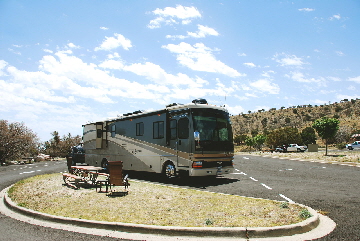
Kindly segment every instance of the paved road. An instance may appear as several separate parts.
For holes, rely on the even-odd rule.
[[[9,241],[59,241],[63,240],[92,241],[108,241],[119,240],[117,239],[83,234],[48,228],[32,225],[12,219],[0,213],[0,240]],[[0,188],[1,190],[24,178],[36,175],[65,171],[67,168],[64,161],[56,161],[52,162],[43,162],[34,164],[5,166],[0,166]]]
[[[358,184],[360,177],[360,168],[327,164],[295,161],[245,155],[238,155],[235,159],[235,167],[238,171],[226,178],[208,179],[201,179],[193,178],[186,181],[174,180],[175,185],[211,191],[285,201],[292,201],[304,204],[318,210],[329,212],[328,216],[334,220],[338,225],[334,232],[319,240],[360,240],[360,219],[357,215],[359,214],[360,191]],[[100,237],[40,227],[18,222],[0,214],[0,240],[62,240],[66,238],[70,240],[116,240],[111,238]],[[4,188],[19,180],[29,176],[38,174],[64,171],[66,167],[64,162],[47,162],[29,166],[18,166],[0,167],[1,179],[0,188]],[[156,175],[140,173],[130,173],[130,177],[149,181],[160,182],[160,177]],[[21,230],[16,233],[12,230]]]
[[[359,186],[360,176],[360,168],[346,166],[289,160],[276,159],[256,156],[238,155],[235,160],[235,167],[239,170],[238,174],[232,175],[241,181],[229,184],[223,187],[223,191],[239,195],[257,197],[285,201],[292,201],[306,205],[318,210],[328,212],[328,216],[337,223],[337,228],[330,235],[318,240],[360,240],[360,219],[359,215],[360,199],[360,190]],[[217,186],[206,188],[215,191],[221,191],[222,187]]]

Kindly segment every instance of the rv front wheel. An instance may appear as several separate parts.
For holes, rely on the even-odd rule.
[[[163,172],[164,177],[168,178],[168,179],[172,178],[176,176],[176,172],[174,164],[172,162],[168,162],[164,165]]]

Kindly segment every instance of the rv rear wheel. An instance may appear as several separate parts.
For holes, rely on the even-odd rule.
[[[169,162],[165,163],[163,170],[163,176],[168,179],[175,177],[176,177],[176,172],[174,164],[172,162]]]

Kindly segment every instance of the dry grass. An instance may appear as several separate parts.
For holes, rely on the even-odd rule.
[[[189,189],[185,189],[140,182],[131,181],[131,189],[129,195],[122,197],[111,198],[102,193],[98,193],[92,188],[75,190],[63,185],[61,174],[52,174],[29,178],[14,185],[8,193],[14,202],[21,206],[41,212],[61,216],[93,220],[167,226],[202,227],[268,227],[292,224],[302,221],[299,215],[302,207],[290,203],[287,208],[283,208],[280,202],[268,200],[249,198],[232,195],[218,194]]]

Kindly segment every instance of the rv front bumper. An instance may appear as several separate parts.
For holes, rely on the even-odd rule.
[[[222,167],[216,168],[216,167],[214,168],[194,168],[190,169],[189,174],[189,176],[215,176],[229,174],[234,172],[234,167]]]

